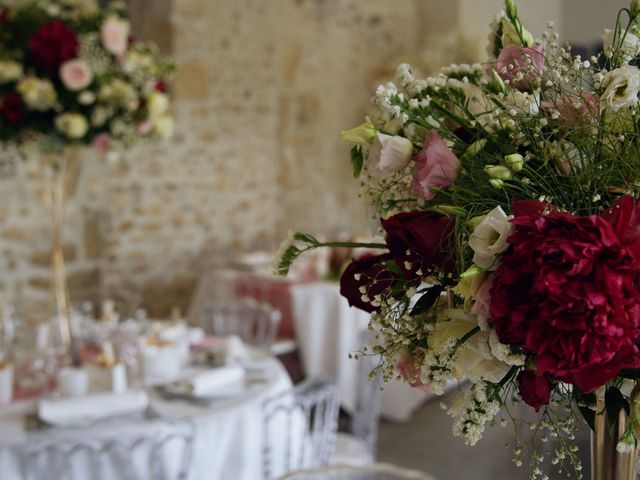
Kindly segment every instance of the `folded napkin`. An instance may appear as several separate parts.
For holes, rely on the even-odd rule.
[[[143,391],[128,391],[130,392],[116,394],[112,393],[104,393],[92,394],[80,397],[45,399],[41,399],[38,404],[38,417],[43,421],[49,424],[59,426],[67,426],[112,417],[142,412],[147,408],[149,401],[147,393]]]
[[[245,373],[243,368],[239,366],[226,366],[208,370],[201,370],[192,372],[176,382],[180,389],[187,393],[196,397],[206,397],[218,393],[222,390],[240,390],[244,385]]]

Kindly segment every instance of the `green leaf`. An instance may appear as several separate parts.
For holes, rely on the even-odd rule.
[[[358,178],[361,172],[364,160],[364,158],[361,147],[356,145],[351,150],[351,159],[353,170],[353,174],[354,178]]]
[[[590,408],[585,406],[579,406],[578,408],[584,419],[591,429],[591,430],[595,432],[595,416],[596,412]]]
[[[617,388],[613,387],[608,387],[605,394],[605,408],[607,416],[609,427],[611,430],[617,423],[619,414],[623,407],[624,399],[623,395]]]
[[[443,288],[439,285],[435,285],[429,289],[425,294],[421,296],[414,306],[410,314],[412,316],[416,316],[424,313],[428,311],[436,302],[440,296]]]

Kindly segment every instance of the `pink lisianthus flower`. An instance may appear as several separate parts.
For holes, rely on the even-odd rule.
[[[431,130],[427,134],[425,139],[424,148],[415,158],[415,164],[413,172],[412,190],[417,197],[426,200],[430,200],[434,198],[435,194],[430,190],[433,188],[445,188],[455,181],[458,175],[460,164],[459,160],[435,130]]]
[[[63,83],[68,90],[75,91],[81,90],[89,86],[93,80],[94,76],[89,66],[85,61],[76,58],[65,62],[60,66],[59,75]]]
[[[532,47],[523,47],[512,44],[505,46],[498,56],[496,68],[498,75],[516,89],[526,89],[531,88],[532,84],[542,75],[544,69],[545,59],[544,55],[545,49],[544,45],[535,45]]]
[[[420,389],[429,392],[429,386],[424,384],[421,380],[420,375],[420,367],[416,358],[412,356],[408,350],[402,349],[395,354],[392,360],[393,365],[398,373],[411,387]]]
[[[489,274],[482,282],[474,293],[474,299],[475,301],[471,309],[472,314],[476,315],[481,326],[486,326],[487,328],[483,328],[484,331],[488,328],[488,320],[490,317],[491,291],[493,284],[493,274]]]
[[[569,131],[577,126],[593,124],[597,122],[599,117],[599,105],[600,99],[598,95],[592,92],[583,92],[580,96],[575,98],[563,97],[554,101],[546,100],[540,103],[544,112],[552,118],[552,120],[564,130]]]
[[[102,133],[96,135],[91,144],[92,148],[94,148],[97,152],[101,153],[105,153],[109,150],[111,146],[112,140],[111,136],[107,133]]]

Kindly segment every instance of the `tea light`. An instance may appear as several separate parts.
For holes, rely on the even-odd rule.
[[[87,394],[89,383],[89,376],[87,370],[82,368],[70,367],[62,367],[58,374],[58,388],[62,397],[79,397]]]
[[[125,363],[114,361],[107,362],[102,356],[99,356],[95,363],[88,366],[89,382],[89,390],[92,392],[104,392],[123,393],[127,391],[127,375]]]
[[[5,405],[11,402],[13,395],[13,386],[14,368],[13,364],[6,362],[0,362],[0,405]]]

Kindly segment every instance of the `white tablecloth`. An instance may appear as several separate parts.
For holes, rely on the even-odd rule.
[[[259,480],[262,475],[263,432],[262,401],[290,388],[291,382],[286,371],[276,359],[268,358],[262,361],[267,382],[244,397],[216,402],[205,406],[181,401],[168,401],[152,393],[151,407],[163,417],[181,419],[188,418],[195,426],[195,432],[189,480]],[[26,432],[23,426],[23,417],[26,412],[35,410],[35,401],[25,401],[13,405],[0,411],[0,479],[5,480],[24,480],[16,452],[43,433]],[[84,440],[95,435],[119,435],[128,427],[125,421],[120,427],[117,423],[79,429],[51,429],[46,431],[47,436],[65,438],[76,436]]]
[[[330,282],[315,282],[291,286],[291,290],[294,325],[304,370],[308,376],[337,375],[339,380],[342,406],[348,411],[352,411],[355,405],[358,386],[358,362],[349,358],[349,353],[358,351],[363,347],[362,342],[369,320],[369,314],[358,309],[349,307],[347,300],[340,295],[338,284]],[[428,399],[428,395],[420,389],[414,389],[402,382],[392,381],[383,386],[382,403],[382,415],[387,419],[400,422],[408,420],[415,409]]]

